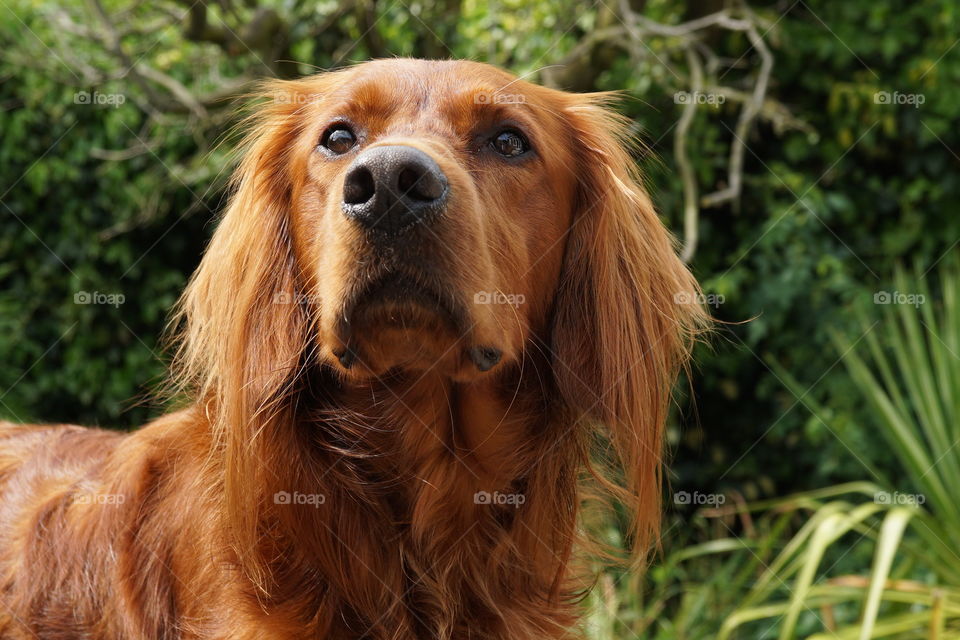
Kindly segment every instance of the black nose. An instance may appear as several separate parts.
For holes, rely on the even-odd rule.
[[[418,223],[428,222],[441,211],[447,198],[448,184],[446,177],[438,165],[429,155],[412,147],[400,145],[373,147],[361,153],[348,168],[344,183],[342,207],[345,215],[369,230],[390,236],[394,236]]]

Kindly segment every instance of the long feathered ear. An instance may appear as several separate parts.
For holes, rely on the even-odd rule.
[[[241,148],[242,159],[232,179],[233,194],[200,265],[186,289],[174,319],[180,342],[175,358],[174,377],[177,385],[187,385],[190,395],[197,397],[210,420],[217,443],[223,452],[222,469],[224,506],[227,522],[235,534],[239,558],[255,558],[256,530],[259,514],[258,498],[248,490],[257,484],[264,465],[256,462],[256,440],[270,423],[290,408],[289,400],[308,347],[308,320],[302,304],[298,304],[294,249],[290,235],[291,193],[296,191],[297,176],[306,175],[297,151],[310,101],[306,82],[271,82],[259,96],[255,113],[241,125],[249,131]],[[262,585],[263,575],[251,575]]]
[[[553,338],[554,373],[562,399],[590,431],[590,441],[599,429],[608,448],[603,455],[614,460],[622,479],[604,484],[632,515],[633,548],[641,558],[659,531],[663,434],[672,388],[680,368],[687,362],[694,336],[707,325],[708,317],[699,301],[699,286],[676,254],[673,240],[655,212],[628,151],[627,121],[606,108],[607,94],[572,96],[566,112],[580,152],[578,199],[570,233],[556,307]]]

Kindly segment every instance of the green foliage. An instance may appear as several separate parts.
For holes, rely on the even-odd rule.
[[[621,572],[608,572],[600,575],[597,586],[588,597],[589,616],[585,624],[591,640],[618,640],[622,638],[641,638],[653,640],[693,640],[713,637],[727,614],[737,606],[753,584],[755,577],[772,558],[774,551],[772,544],[779,540],[790,523],[789,518],[774,514],[749,523],[751,533],[749,537],[732,537],[730,525],[724,518],[705,518],[700,515],[689,518],[673,517],[666,527],[665,552],[644,575]]]
[[[935,297],[920,271],[912,279],[899,270],[894,279],[899,296],[877,298],[882,315],[861,313],[865,338],[834,335],[836,346],[871,413],[871,420],[862,427],[880,435],[887,447],[882,458],[873,450],[850,452],[877,480],[794,497],[778,509],[809,509],[811,517],[763,573],[735,613],[725,622],[719,637],[723,640],[749,621],[774,618],[781,640],[795,637],[802,624],[824,632],[815,638],[872,638],[900,633],[897,637],[944,637],[944,630],[960,625],[960,561],[955,550],[960,546],[960,514],[954,492],[960,481],[960,359],[960,262],[952,259],[940,274],[940,292]],[[831,574],[832,564],[822,569],[830,552],[840,557],[865,548],[874,548],[872,566],[862,564],[854,569],[859,575],[817,579],[819,573]],[[860,603],[859,609],[848,608],[837,616],[840,628],[825,623],[816,610],[841,607],[844,603]],[[895,473],[885,480],[875,469],[890,459]],[[785,370],[780,370],[797,392],[802,388]]]
[[[759,125],[748,139],[744,196],[738,206],[701,211],[702,243],[692,265],[707,291],[725,297],[716,314],[722,320],[741,324],[725,327],[711,349],[700,352],[695,383],[697,412],[687,405],[683,428],[673,431],[679,487],[734,487],[751,497],[862,477],[832,433],[804,414],[801,404],[764,362],[771,354],[812,387],[802,392],[828,408],[826,413],[855,449],[878,447],[852,428],[864,411],[831,346],[829,330],[854,330],[847,304],[890,289],[893,265],[900,258],[929,267],[955,247],[960,234],[960,175],[956,170],[956,110],[960,59],[953,22],[943,20],[956,13],[955,3],[926,1],[885,3],[803,2],[780,18],[781,4],[763,15],[776,24],[769,37],[776,44],[773,94],[813,130],[778,130],[769,123]],[[627,100],[623,106],[654,141],[673,125],[679,114],[669,95],[682,80],[658,75],[646,66],[627,65],[601,77],[603,88],[630,87],[644,102]],[[729,103],[717,109],[702,109],[694,123],[692,153],[703,190],[724,184],[725,155],[734,125],[734,106]],[[662,213],[678,229],[681,187],[670,157],[670,136],[653,147],[661,162],[644,161]],[[925,101],[919,106],[877,103],[879,92],[922,95]],[[757,61],[734,35],[729,37],[729,55],[752,65]]]

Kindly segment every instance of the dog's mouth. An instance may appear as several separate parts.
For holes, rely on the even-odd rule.
[[[473,323],[467,308],[453,291],[425,277],[393,272],[376,278],[357,289],[344,306],[335,328],[336,345],[331,350],[342,368],[353,372],[380,375],[396,369],[427,370],[431,369],[458,370],[466,366],[474,371],[485,372],[499,364],[502,353],[497,346],[474,344]]]
[[[410,312],[416,309],[434,313],[438,319],[447,323],[452,331],[462,328],[464,312],[454,295],[429,282],[402,274],[393,273],[382,277],[373,281],[358,292],[348,310],[348,316],[360,321],[382,314],[388,323],[402,323],[405,319],[416,320]]]

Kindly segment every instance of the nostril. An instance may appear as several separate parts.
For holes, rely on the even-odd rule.
[[[421,173],[415,171],[409,167],[405,167],[400,170],[398,177],[398,188],[401,194],[405,196],[411,196],[419,199],[416,188],[417,188],[419,180],[423,177]]]
[[[362,204],[368,202],[375,194],[375,182],[372,174],[368,168],[360,166],[350,172],[345,179],[343,194],[343,201],[347,204]]]
[[[398,176],[398,189],[402,195],[416,201],[431,202],[437,200],[443,195],[445,184],[430,168],[408,166],[401,169]]]

